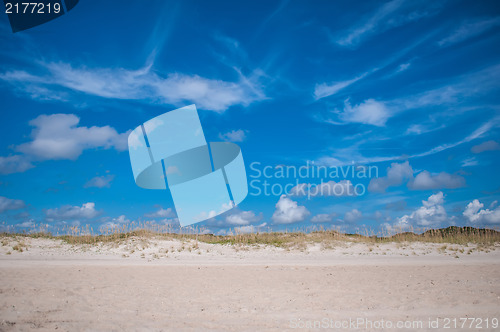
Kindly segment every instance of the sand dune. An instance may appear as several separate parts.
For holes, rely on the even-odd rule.
[[[148,240],[146,245],[140,238],[115,245],[72,246],[56,240],[42,239],[23,239],[24,251],[12,250],[14,239],[0,248],[0,329],[6,331],[39,329],[71,331],[86,330],[192,331],[196,330],[243,331],[308,329],[314,327],[334,328],[351,323],[343,329],[364,330],[398,330],[393,324],[422,324],[423,330],[429,330],[429,320],[438,322],[440,331],[449,318],[449,324],[462,317],[481,318],[483,330],[492,330],[492,318],[500,319],[500,251],[493,248],[489,252],[473,250],[469,247],[419,243],[370,245],[357,243],[342,243],[327,249],[312,245],[302,250],[287,250],[271,247],[236,247],[191,242]],[[488,317],[489,327],[484,322]],[[388,328],[389,321],[394,327]]]

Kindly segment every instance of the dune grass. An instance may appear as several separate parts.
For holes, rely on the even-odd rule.
[[[84,229],[72,228],[68,233],[61,235],[56,235],[46,232],[16,233],[1,233],[0,237],[19,237],[60,239],[69,244],[85,244],[118,243],[131,238],[148,239],[157,239],[204,242],[205,243],[237,246],[238,245],[267,245],[286,248],[294,247],[299,248],[313,243],[328,244],[340,242],[361,243],[372,244],[394,242],[398,243],[409,242],[422,242],[465,245],[472,244],[488,246],[500,243],[500,232],[492,229],[481,229],[470,227],[460,227],[452,226],[444,229],[413,230],[391,234],[374,234],[368,230],[354,234],[347,234],[332,230],[321,230],[309,231],[242,233],[235,233],[231,235],[216,235],[193,231],[182,233],[175,233],[153,228],[138,228],[131,230],[124,228],[116,228],[100,234],[95,234],[88,227]]]

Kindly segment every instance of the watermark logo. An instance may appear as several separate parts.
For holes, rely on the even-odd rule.
[[[252,162],[250,165],[250,196],[279,196],[283,195],[292,196],[304,196],[309,199],[320,196],[350,197],[363,196],[366,192],[366,181],[374,177],[378,177],[378,167],[371,165],[354,165],[334,166],[316,165],[314,161],[308,161],[303,165],[299,166],[291,165],[280,165],[276,166],[266,165],[260,162]]]
[[[46,23],[63,15],[74,8],[78,4],[79,0],[47,0],[30,2],[26,0],[4,0],[5,12],[7,14],[13,33],[32,28],[39,25]]]
[[[242,154],[238,145],[228,142],[206,142],[203,130],[195,105],[191,105],[165,113],[150,120],[139,126],[130,133],[128,140],[130,159],[135,181],[138,186],[147,189],[170,189],[177,215],[181,226],[186,226],[212,218],[231,209],[244,200],[248,193],[248,187],[246,173]]]

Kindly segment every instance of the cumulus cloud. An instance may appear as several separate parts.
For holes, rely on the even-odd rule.
[[[434,175],[424,170],[418,174],[415,178],[408,183],[408,188],[414,190],[446,189],[453,189],[457,188],[464,187],[466,183],[465,179],[461,176],[442,172]]]
[[[56,160],[64,159],[75,160],[80,156],[84,149],[99,148],[103,148],[107,149],[112,148],[122,151],[127,149],[127,142],[128,132],[120,134],[113,128],[109,126],[98,127],[96,126],[90,127],[78,126],[80,118],[73,114],[54,114],[50,115],[41,115],[29,122],[31,126],[35,127],[31,134],[33,141],[16,146],[16,150],[39,160]]]
[[[262,215],[257,216],[253,211],[239,211],[239,212],[228,215],[225,219],[225,220],[228,225],[237,226],[245,226],[251,224],[251,223],[260,221],[262,219]]]
[[[150,218],[172,218],[176,217],[176,215],[172,208],[163,209],[161,206],[158,206],[158,209],[155,211],[154,212],[145,214],[145,217]]]
[[[263,74],[257,70],[249,77],[241,76],[237,82],[230,82],[221,80],[204,78],[197,75],[187,75],[179,73],[171,73],[163,77],[156,74],[149,65],[138,70],[130,70],[123,68],[98,68],[76,67],[68,63],[60,62],[47,63],[38,61],[39,71],[45,74],[35,74],[22,70],[14,70],[0,73],[0,79],[16,85],[16,87],[23,86],[26,92],[38,86],[38,91],[48,87],[71,90],[87,94],[106,98],[150,101],[178,105],[192,103],[203,109],[221,112],[234,105],[247,105],[255,101],[266,99],[258,80]]]
[[[464,217],[465,217],[472,223],[476,224],[495,225],[500,224],[500,207],[494,208],[496,204],[491,205],[492,210],[488,209],[484,209],[484,204],[479,201],[479,200],[475,199],[467,205],[463,213]]]
[[[238,227],[235,228],[234,231],[235,234],[250,233],[254,233],[259,232],[261,228],[267,226],[267,223],[262,223],[262,224],[254,226],[255,225],[250,225]]]
[[[307,197],[326,196],[324,197],[333,196],[339,197],[344,196],[356,196],[355,191],[353,186],[350,180],[342,180],[338,182],[332,180],[327,182],[321,182],[320,184],[300,183],[295,186],[291,189],[289,194],[295,196],[309,196]]]
[[[493,151],[500,150],[500,144],[497,142],[493,140],[491,140],[482,143],[478,145],[476,145],[471,148],[471,152],[475,153],[476,154],[481,153],[487,151]]]
[[[13,155],[6,157],[0,157],[0,174],[4,174],[20,173],[34,167],[31,162],[26,156],[22,155]]]
[[[275,211],[273,214],[272,219],[275,224],[289,224],[299,222],[303,220],[310,215],[310,213],[305,206],[299,206],[296,201],[289,199],[286,195],[282,195],[276,205]]]
[[[66,205],[59,208],[50,209],[44,210],[46,217],[47,221],[62,220],[88,219],[92,219],[101,213],[95,209],[95,203],[90,202],[82,204],[82,206],[76,206]]]
[[[91,179],[85,183],[84,188],[94,187],[99,188],[105,188],[103,187],[109,188],[111,184],[111,182],[114,178],[116,176],[112,175],[105,175],[103,176],[97,176]]]
[[[9,210],[16,210],[21,209],[25,207],[25,205],[24,201],[15,199],[11,199],[3,196],[0,196],[0,213],[2,213]]]
[[[381,127],[385,125],[386,121],[390,118],[391,114],[386,105],[382,102],[377,101],[373,99],[368,99],[360,104],[353,106],[352,107],[348,99],[344,103],[344,108],[342,111],[336,110],[335,113],[338,113],[338,117],[341,122],[329,121],[329,122],[334,124],[357,123],[367,124]]]
[[[391,163],[391,166],[387,168],[387,175],[384,177],[374,178],[369,182],[368,190],[374,192],[385,192],[389,186],[399,186],[403,184],[403,181],[411,179],[413,176],[413,170],[408,161],[402,163]]]
[[[237,130],[233,130],[226,133],[221,133],[219,134],[219,138],[225,141],[234,142],[242,142],[247,138],[246,134],[247,132],[243,130],[239,129]]]
[[[425,170],[419,173],[414,178],[414,172],[408,161],[401,163],[392,163],[390,167],[387,168],[387,175],[384,177],[374,178],[369,182],[368,190],[374,192],[385,192],[388,187],[393,186],[399,186],[408,180],[407,187],[411,190],[451,189],[463,187],[466,185],[465,178],[459,175],[443,172],[436,174],[432,174]]]
[[[413,212],[409,215],[405,215],[399,218],[394,226],[401,229],[407,229],[411,226],[426,227],[435,227],[446,221],[448,219],[447,214],[443,206],[444,202],[444,196],[442,192],[438,192],[437,194],[433,194],[426,200],[422,202],[422,206]]]
[[[24,222],[16,224],[15,226],[17,227],[26,228],[31,228],[35,227],[35,223],[32,221],[24,221]]]
[[[356,222],[360,220],[362,216],[362,212],[356,209],[353,209],[353,210],[346,212],[344,216],[344,221],[347,222],[352,223]]]
[[[80,120],[79,117],[73,114],[54,114],[50,115],[41,115],[29,122],[34,128],[31,133],[32,141],[15,146],[14,149],[21,154],[4,157],[0,157],[0,174],[7,174],[23,172],[34,167],[33,162],[49,160],[60,160],[64,159],[75,160],[81,155],[84,150],[100,148],[107,149],[113,148],[119,151],[123,151],[127,149],[127,137],[130,131],[123,133],[119,133],[113,128],[109,126],[105,126],[101,127],[95,126],[90,127],[78,126]],[[98,185],[110,182],[110,176],[99,179],[95,178],[95,184]]]
[[[312,217],[311,222],[316,223],[324,223],[331,222],[337,215],[336,213],[332,213],[330,214],[318,214]]]
[[[105,222],[100,225],[99,229],[101,232],[110,231],[114,229],[118,228],[123,225],[129,224],[131,221],[124,215],[120,215],[120,216],[113,218],[112,219]]]

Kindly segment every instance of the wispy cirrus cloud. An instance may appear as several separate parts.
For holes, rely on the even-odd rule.
[[[233,82],[207,78],[196,75],[188,75],[180,73],[172,73],[162,76],[153,71],[151,64],[137,70],[131,70],[123,68],[91,68],[82,66],[78,67],[66,62],[37,62],[37,67],[36,73],[23,70],[10,70],[0,74],[0,79],[11,84],[15,89],[20,90],[36,99],[47,99],[44,90],[50,96],[53,91],[63,99],[62,95],[66,96],[69,91],[77,92],[104,98],[136,100],[177,105],[187,102],[195,103],[199,108],[219,112],[223,112],[233,105],[246,105],[266,98],[259,80],[262,75],[261,71],[256,71],[249,77],[241,75],[237,81]]]
[[[370,36],[381,33],[387,30],[409,23],[434,14],[439,11],[440,6],[433,4],[423,4],[419,2],[399,0],[393,0],[387,2],[354,24],[341,35],[334,38],[334,42],[341,46],[346,46],[350,47],[355,46],[363,41]]]
[[[441,144],[422,152],[409,155],[370,156],[365,156],[360,153],[357,145],[350,147],[336,150],[334,154],[327,155],[319,157],[317,161],[317,165],[334,166],[339,166],[348,165],[355,161],[360,164],[369,164],[407,159],[418,158],[424,157],[436,154],[472,141],[485,135],[493,128],[497,128],[499,125],[499,120],[495,118],[484,123],[464,138],[454,142]]]
[[[376,100],[373,98],[369,98],[354,106],[351,106],[350,99],[344,100],[344,106],[342,110],[336,108],[323,115],[318,116],[318,120],[337,125],[342,125],[352,123],[359,123],[380,126],[384,126],[389,119],[404,112],[415,109],[430,107],[445,107],[453,105],[464,105],[468,103],[479,105],[483,102],[477,98],[500,89],[497,83],[497,78],[500,74],[500,65],[494,65],[474,72],[449,79],[444,82],[434,82],[435,87],[430,89],[385,100]]]
[[[494,65],[477,71],[435,83],[435,87],[419,92],[387,100],[380,100],[368,99],[361,103],[353,106],[349,104],[342,109],[337,108],[323,113],[316,114],[316,120],[335,125],[364,124],[375,125],[374,129],[385,126],[393,117],[401,115],[411,110],[421,109],[423,110],[430,109],[433,113],[440,112],[442,117],[457,117],[456,106],[466,109],[473,109],[484,106],[484,96],[491,95],[499,90],[497,78],[500,73],[500,66]],[[324,165],[349,165],[353,160],[361,164],[383,162],[425,157],[456,147],[487,135],[489,131],[500,126],[500,118],[494,117],[485,121],[462,139],[450,142],[445,142],[423,151],[404,155],[398,155],[364,156],[360,151],[360,146],[364,142],[358,140],[353,146],[336,149],[334,153],[319,157],[317,162]],[[398,135],[402,138],[409,135],[419,135],[424,133],[433,132],[448,127],[441,124],[430,126],[413,122],[411,127],[397,134],[391,134],[392,139]],[[393,129],[399,132],[399,127]]]
[[[314,92],[314,98],[317,100],[334,95],[341,90],[351,85],[365,77],[373,71],[371,71],[363,74],[352,79],[341,81],[325,83],[316,84]]]
[[[438,42],[438,46],[447,46],[458,43],[479,35],[483,34],[491,29],[500,25],[500,17],[495,17],[493,18],[482,18],[473,20],[469,20],[464,22],[452,33]]]

